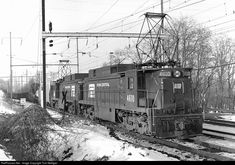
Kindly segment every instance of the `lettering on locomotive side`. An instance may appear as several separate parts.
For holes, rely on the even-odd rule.
[[[75,85],[72,85],[71,88],[71,97],[75,97]]]
[[[127,95],[127,101],[129,102],[133,102],[134,104],[134,99],[135,99],[134,95]]]
[[[65,86],[65,89],[70,89],[70,86]]]
[[[109,83],[97,83],[97,87],[109,87],[110,86]]]
[[[89,84],[89,88],[88,91],[89,89],[88,93],[88,97],[91,98],[95,98],[95,84]]]

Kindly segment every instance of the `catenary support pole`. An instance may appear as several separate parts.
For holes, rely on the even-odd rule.
[[[78,44],[78,38],[76,38],[76,42],[77,52],[77,73],[79,73],[79,57]]]
[[[43,60],[42,58],[43,66],[43,108],[46,109],[46,39],[44,38],[42,38],[42,56]],[[45,32],[45,0],[42,0],[42,32]]]
[[[11,104],[11,110],[12,108],[12,46],[11,35],[11,31],[10,33],[10,90]]]

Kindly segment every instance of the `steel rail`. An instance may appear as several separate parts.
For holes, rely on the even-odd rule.
[[[235,137],[235,133],[226,132],[212,129],[203,128],[204,131],[217,133],[220,134],[228,135],[233,136]],[[219,137],[220,137],[220,136],[219,135]],[[222,137],[222,136],[221,135],[221,137]]]
[[[216,125],[224,126],[235,127],[235,122],[231,121],[222,120],[210,119],[206,119],[204,122],[204,123]]]

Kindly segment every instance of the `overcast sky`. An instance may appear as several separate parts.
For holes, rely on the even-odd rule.
[[[51,20],[53,24],[53,32],[83,32],[87,31],[92,32],[139,32],[144,18],[142,15],[146,12],[160,12],[160,0],[46,0],[46,29],[48,32],[48,24]],[[40,46],[40,42],[41,27],[40,23],[41,19],[41,0],[0,0],[0,18],[1,22],[0,31],[1,42],[0,49],[1,58],[0,63],[0,76],[9,76],[9,54],[10,50],[9,43],[9,33],[12,32],[12,43],[13,65],[24,64],[36,64],[41,62]],[[214,32],[220,33],[221,32],[232,37],[235,36],[235,0],[164,0],[164,11],[169,14],[172,18],[178,18],[181,16],[191,16],[204,26],[209,27]],[[92,56],[84,55],[80,55],[80,72],[86,72],[89,68],[99,67],[104,61],[108,61],[108,53],[117,49],[122,49],[130,43],[135,42],[135,40],[121,39],[90,38],[86,39],[79,39],[79,51],[90,52]],[[76,49],[75,40],[70,40],[69,50],[68,47],[69,39],[58,38],[54,40],[54,47],[47,47],[47,53],[64,53],[56,56],[50,55],[47,56],[47,63],[57,63],[61,59],[70,59],[72,63],[76,63]],[[13,67],[13,75],[21,75],[28,70],[28,74],[34,74],[35,70],[41,67]],[[57,71],[59,67],[48,67],[46,71]],[[74,72],[77,67],[72,67]],[[98,42],[98,48],[95,47]]]

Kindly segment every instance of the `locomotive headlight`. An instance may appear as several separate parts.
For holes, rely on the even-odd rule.
[[[181,72],[177,70],[175,71],[174,72],[174,77],[180,77],[181,76]]]

